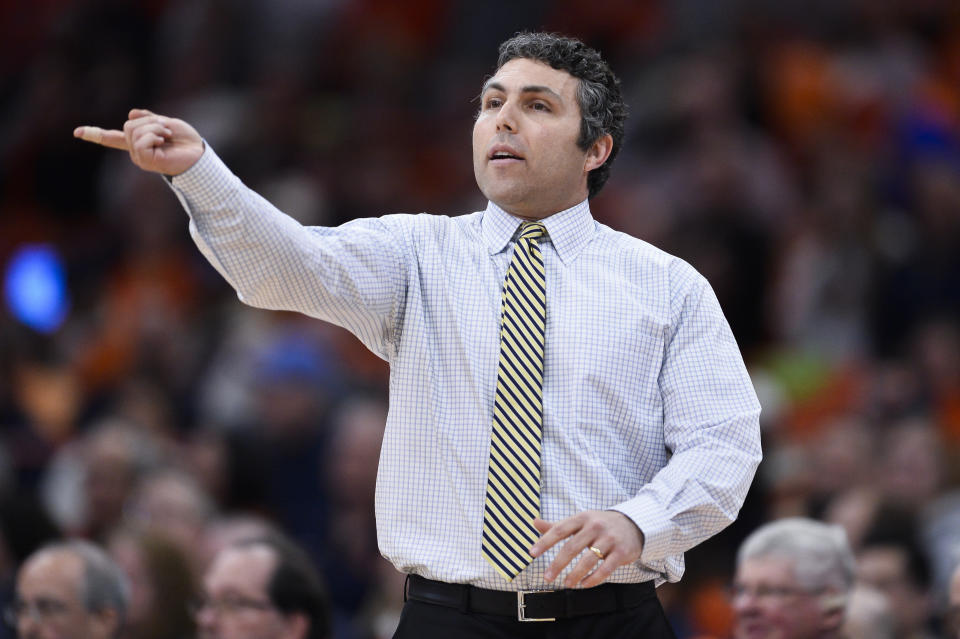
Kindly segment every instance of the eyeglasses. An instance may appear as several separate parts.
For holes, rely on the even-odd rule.
[[[188,605],[188,610],[192,616],[196,617],[206,610],[210,610],[217,614],[226,614],[230,615],[239,613],[248,610],[258,610],[263,611],[274,610],[275,606],[270,601],[261,601],[240,597],[235,597],[232,596],[216,599],[201,597],[191,601]]]
[[[807,589],[789,586],[778,586],[766,585],[750,586],[743,584],[733,584],[729,590],[729,596],[733,600],[749,596],[756,599],[766,601],[778,601],[801,595],[817,595],[823,593],[824,589],[820,588],[814,589]]]
[[[47,623],[66,613],[70,606],[65,602],[47,598],[40,598],[30,602],[18,600],[3,608],[3,618],[8,625],[16,627],[23,618],[29,617],[40,623]]]

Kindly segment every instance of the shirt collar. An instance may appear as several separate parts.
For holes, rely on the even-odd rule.
[[[545,227],[550,240],[562,262],[566,264],[573,260],[586,245],[594,234],[595,226],[589,206],[589,200],[585,200],[576,205],[540,220]],[[495,254],[505,249],[514,236],[523,220],[508,213],[491,201],[488,204],[481,221],[482,234],[491,254]]]

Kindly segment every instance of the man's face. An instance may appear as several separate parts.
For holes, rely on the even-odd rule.
[[[908,556],[904,550],[895,546],[873,546],[865,549],[859,554],[857,562],[858,579],[879,591],[887,598],[896,621],[898,631],[906,635],[923,626],[926,620],[929,604],[924,592],[914,584],[909,575]]]
[[[512,214],[523,217],[539,219],[577,204],[587,197],[587,172],[605,162],[609,150],[604,146],[583,151],[577,146],[581,117],[576,95],[578,80],[566,72],[529,59],[517,58],[505,63],[485,85],[481,98],[480,111],[473,130],[474,171],[478,186],[486,197]]]
[[[205,603],[197,613],[197,625],[200,639],[299,639],[290,634],[290,625],[287,618],[274,607],[268,595],[268,586],[276,561],[273,551],[263,546],[229,547],[218,554],[206,574],[203,586]]]
[[[84,583],[84,564],[78,556],[67,550],[50,550],[33,556],[24,564],[18,575],[14,608],[18,610],[16,623],[19,639],[106,639],[112,634],[115,627],[115,617],[105,618],[104,613],[92,613],[87,610],[82,600]]]
[[[822,594],[802,588],[795,578],[792,561],[773,557],[747,559],[738,567],[734,587],[735,639],[809,639],[833,636],[830,632],[831,628],[840,624],[843,615],[824,610]]]

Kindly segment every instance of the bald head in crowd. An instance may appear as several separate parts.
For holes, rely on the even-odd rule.
[[[14,602],[7,611],[8,622],[16,626],[19,639],[112,639],[118,635],[124,621],[129,597],[126,578],[120,569],[102,549],[86,541],[67,541],[45,546],[26,559],[18,573]]]
[[[843,529],[805,518],[790,518],[771,523],[759,528],[746,539],[739,550],[734,588],[735,639],[831,639],[841,637],[847,601],[854,582],[855,560]]]

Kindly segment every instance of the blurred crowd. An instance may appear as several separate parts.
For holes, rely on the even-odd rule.
[[[894,637],[928,637],[940,632],[950,573],[960,559],[960,5],[952,0],[511,1],[377,0],[38,0],[0,3],[0,266],[25,246],[51,246],[65,263],[69,309],[61,324],[41,330],[23,325],[8,306],[0,310],[0,600],[10,600],[16,568],[40,543],[67,536],[101,543],[128,573],[134,591],[124,639],[181,639],[195,632],[185,607],[216,549],[265,523],[282,529],[306,549],[328,586],[336,639],[389,638],[401,603],[403,579],[378,555],[372,499],[387,400],[388,368],[343,330],[297,315],[246,308],[192,246],[181,206],[160,177],[139,173],[124,155],[73,141],[71,131],[80,123],[119,128],[131,107],[144,107],[190,121],[245,182],[302,223],[327,225],[394,212],[467,213],[485,206],[473,180],[469,136],[480,86],[493,69],[497,44],[520,29],[547,29],[577,36],[603,52],[621,78],[630,111],[625,143],[608,184],[591,205],[596,218],[686,259],[712,283],[743,352],[763,406],[764,459],[738,522],[688,554],[685,578],[658,590],[680,637],[728,637],[733,615],[728,592],[739,542],[761,524],[792,515],[843,525],[859,565],[858,580],[896,616]]]

